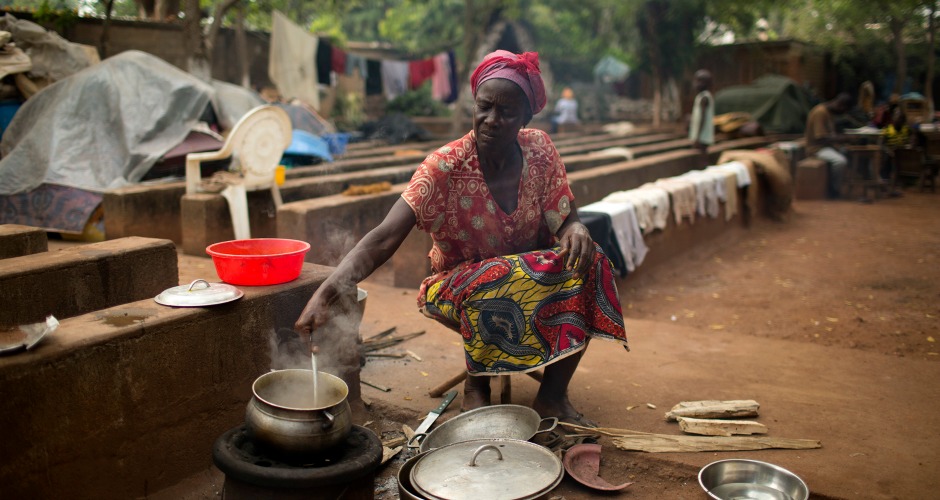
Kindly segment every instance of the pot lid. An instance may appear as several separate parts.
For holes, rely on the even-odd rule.
[[[210,283],[202,279],[198,279],[187,285],[181,285],[164,290],[153,300],[162,305],[180,307],[202,307],[230,302],[241,298],[244,294],[241,290],[231,285],[223,283]]]
[[[411,472],[412,485],[423,495],[435,499],[459,500],[468,499],[526,499],[535,498],[553,489],[563,479],[562,461],[547,448],[526,441],[506,438],[502,439],[481,439],[459,442],[430,451],[416,463]]]

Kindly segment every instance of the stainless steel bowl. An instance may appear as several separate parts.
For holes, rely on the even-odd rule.
[[[787,470],[772,464],[755,460],[739,459],[731,459],[713,462],[702,468],[698,476],[700,484],[710,497],[717,500],[747,499],[762,500],[807,500],[809,496],[808,487],[798,476]]]

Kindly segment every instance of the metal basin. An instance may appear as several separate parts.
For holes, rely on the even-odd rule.
[[[463,413],[445,422],[428,434],[420,433],[415,435],[409,443],[409,447],[419,447],[421,452],[443,447],[454,443],[472,440],[491,438],[517,439],[527,441],[538,433],[549,432],[557,426],[558,419],[553,417],[542,419],[535,410],[524,406],[505,404],[482,407]]]
[[[807,500],[809,496],[808,487],[798,476],[787,470],[772,464],[755,460],[737,459],[730,459],[711,463],[702,468],[699,474],[699,483],[712,499],[725,500],[751,499],[756,500]]]

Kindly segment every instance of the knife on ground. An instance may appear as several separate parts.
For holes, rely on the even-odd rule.
[[[457,395],[457,391],[451,391],[444,395],[444,399],[439,406],[431,410],[416,430],[415,428],[415,434],[425,433],[437,419],[445,410]]]

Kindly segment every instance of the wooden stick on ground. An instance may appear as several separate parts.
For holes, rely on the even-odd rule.
[[[612,441],[617,448],[627,451],[641,451],[653,453],[666,452],[737,451],[745,451],[767,449],[809,449],[820,448],[821,444],[819,440],[764,437],[727,437],[671,435],[652,434],[650,435],[636,435],[616,437]]]
[[[368,338],[363,340],[363,343],[373,342],[377,340],[387,336],[393,333],[397,330],[397,327],[392,327]]]
[[[466,370],[461,370],[460,372],[433,388],[429,392],[429,396],[434,397],[440,397],[452,388],[463,381],[468,376]]]
[[[680,427],[684,433],[711,436],[722,436],[741,435],[764,434],[768,432],[767,426],[754,421],[710,419],[701,419],[685,417],[678,417]]]
[[[390,337],[384,340],[363,342],[360,349],[363,352],[368,352],[392,346],[404,341],[424,334],[425,330],[397,337]]]
[[[374,388],[380,390],[384,392],[390,392],[391,388],[379,385],[368,381],[363,379],[359,379],[361,383]]]
[[[741,400],[723,401],[708,400],[702,401],[681,402],[673,407],[670,411],[665,414],[666,420],[675,421],[680,417],[705,418],[729,418],[752,417],[758,415],[759,403],[752,400]]]

